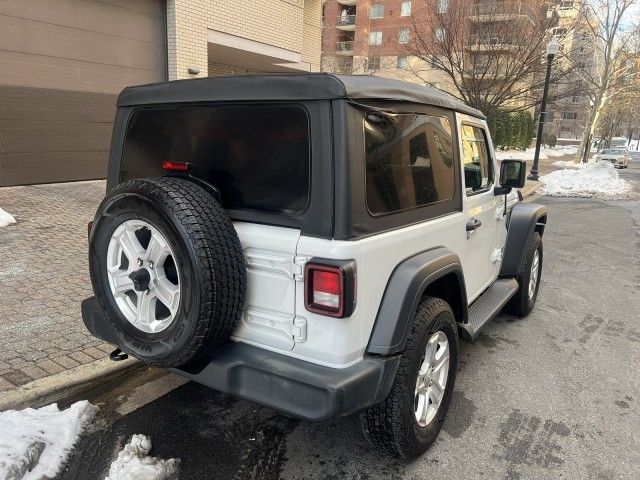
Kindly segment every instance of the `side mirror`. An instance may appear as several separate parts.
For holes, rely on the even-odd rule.
[[[500,186],[503,188],[523,188],[526,180],[526,162],[522,160],[503,160],[500,167]]]

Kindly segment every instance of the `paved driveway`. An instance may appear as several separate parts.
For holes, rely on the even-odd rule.
[[[0,391],[7,390],[45,376],[63,371],[104,357],[109,348],[88,334],[80,318],[80,301],[91,294],[87,263],[87,222],[92,219],[98,204],[104,195],[105,183],[100,181],[0,188],[0,207],[13,215],[18,223],[0,229]]]

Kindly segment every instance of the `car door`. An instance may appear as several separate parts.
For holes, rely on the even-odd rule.
[[[461,257],[469,301],[474,301],[497,278],[502,251],[499,247],[499,225],[502,215],[498,210],[502,202],[494,194],[496,170],[490,145],[491,140],[484,123],[472,117],[458,115],[458,127],[463,176],[463,211],[465,215],[466,246]]]

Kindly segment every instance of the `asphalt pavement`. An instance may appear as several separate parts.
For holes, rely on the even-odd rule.
[[[541,289],[535,310],[526,320],[499,315],[474,343],[461,343],[459,371],[450,411],[438,441],[426,454],[412,462],[402,462],[368,446],[359,433],[357,415],[318,425],[287,418],[267,408],[227,396],[151,368],[89,396],[89,400],[101,407],[100,417],[78,447],[60,479],[102,479],[116,453],[135,432],[149,435],[153,442],[152,455],[182,458],[183,479],[450,479],[640,479],[640,235],[640,196],[632,200],[610,201],[541,197],[533,200],[548,205],[549,222],[544,239],[544,263]],[[636,158],[622,174],[640,194],[640,159]]]

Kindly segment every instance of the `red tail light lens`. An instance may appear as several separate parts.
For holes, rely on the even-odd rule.
[[[180,162],[166,161],[162,163],[162,168],[169,171],[176,171],[183,172],[188,170],[189,168],[189,163],[185,162]]]
[[[308,311],[338,318],[349,316],[353,310],[355,288],[355,262],[336,262],[344,265],[332,265],[312,263],[313,261],[307,264],[305,270],[305,306]]]

